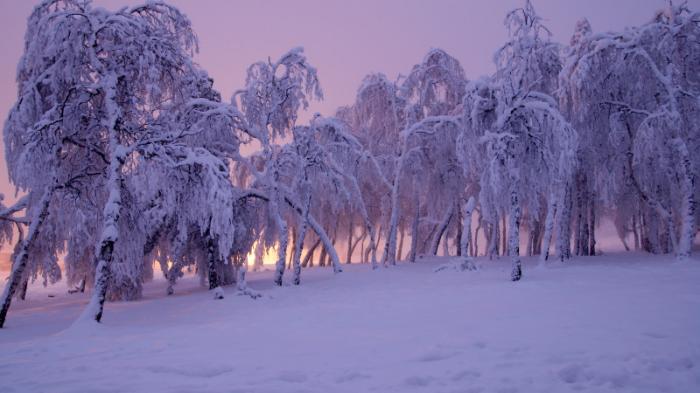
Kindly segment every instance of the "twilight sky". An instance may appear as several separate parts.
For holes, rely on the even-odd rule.
[[[172,0],[191,20],[200,40],[200,52],[196,59],[215,79],[215,86],[226,98],[243,85],[246,66],[269,56],[274,59],[292,47],[303,46],[311,63],[317,67],[325,98],[323,102],[314,104],[309,111],[332,114],[338,106],[351,103],[362,77],[371,72],[383,72],[393,79],[400,73],[406,74],[431,47],[443,48],[460,61],[470,79],[493,72],[492,54],[505,41],[506,31],[502,23],[507,11],[523,4],[524,0],[276,0]],[[616,30],[650,20],[654,11],[667,3],[662,0],[534,0],[534,5],[552,32],[556,41],[567,42],[578,19],[588,17],[595,31]],[[22,51],[26,20],[34,5],[30,0],[0,0],[0,119],[5,120],[9,109],[16,99],[15,73],[17,63]],[[0,192],[5,193],[8,200],[14,200],[14,189],[8,183],[3,146],[0,155]],[[110,9],[144,2],[129,0],[95,0],[95,4]],[[700,9],[700,0],[691,0],[687,3],[694,10]]]

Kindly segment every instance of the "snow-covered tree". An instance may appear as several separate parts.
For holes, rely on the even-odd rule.
[[[670,5],[657,13],[651,21],[641,26],[629,28],[622,32],[593,34],[585,22],[580,24],[561,75],[563,89],[562,100],[570,116],[585,136],[582,154],[590,165],[590,176],[594,179],[593,188],[603,190],[602,200],[616,215],[620,227],[630,227],[636,238],[641,238],[642,247],[653,252],[675,252],[682,260],[689,256],[697,224],[696,203],[698,195],[697,172],[699,163],[695,155],[689,153],[698,147],[699,91],[696,69],[700,63],[700,44],[693,38],[700,33],[700,24],[697,13],[692,13],[685,5],[677,6]]]
[[[551,198],[552,191],[562,187],[573,171],[575,161],[576,133],[559,111],[557,103],[547,92],[551,90],[559,70],[558,47],[549,41],[549,34],[529,1],[524,6],[509,13],[505,20],[510,34],[509,41],[496,52],[497,73],[489,80],[475,82],[467,91],[465,102],[465,134],[460,142],[468,148],[466,155],[474,154],[480,162],[475,167],[482,171],[480,186],[480,201],[487,217],[491,217],[493,225],[497,225],[495,210],[507,212],[508,222],[507,249],[512,261],[511,280],[518,281],[522,275],[519,255],[520,229],[523,212],[536,217],[540,215],[542,201]],[[476,142],[484,147],[467,146]]]

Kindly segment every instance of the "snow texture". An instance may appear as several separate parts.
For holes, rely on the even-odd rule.
[[[231,296],[217,301],[190,276],[182,279],[177,295],[165,297],[166,281],[158,280],[145,286],[142,301],[107,304],[103,324],[71,325],[89,294],[68,294],[57,287],[30,287],[27,301],[16,305],[0,335],[0,372],[3,392],[266,392],[546,392],[695,392],[700,390],[700,317],[699,264],[675,264],[672,257],[632,253],[591,257],[576,257],[566,264],[554,263],[546,269],[527,269],[539,262],[537,257],[522,258],[529,277],[515,286],[502,278],[511,269],[507,258],[496,261],[478,258],[479,272],[432,271],[449,260],[428,257],[415,264],[403,264],[391,269],[372,270],[369,264],[348,266],[343,276],[333,275],[330,269],[308,269],[304,286],[272,286],[272,271],[248,273],[249,285],[265,295],[256,301],[246,296]]]

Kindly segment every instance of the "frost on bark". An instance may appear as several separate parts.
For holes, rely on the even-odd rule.
[[[680,235],[676,255],[679,260],[685,260],[689,258],[691,254],[692,244],[696,232],[695,225],[695,211],[696,207],[695,192],[695,178],[693,174],[692,164],[688,150],[684,142],[680,139],[675,139],[673,142],[679,157],[679,165],[681,176],[681,191],[682,195],[681,210],[681,218]],[[671,226],[670,231],[675,230]]]

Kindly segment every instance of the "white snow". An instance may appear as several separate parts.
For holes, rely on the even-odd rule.
[[[249,286],[264,295],[256,300],[240,295],[213,301],[211,292],[198,286],[198,278],[188,276],[177,283],[175,295],[164,297],[166,282],[161,280],[146,285],[143,301],[107,304],[102,325],[69,327],[89,299],[89,294],[68,295],[63,287],[31,287],[26,302],[17,301],[0,336],[0,392],[464,392],[699,392],[700,382],[700,262],[673,263],[673,257],[638,254],[617,254],[594,257],[578,257],[563,265],[557,263],[545,269],[533,269],[537,258],[524,258],[524,276],[522,282],[510,283],[508,257],[495,262],[477,258],[480,271],[432,271],[447,260],[441,258],[372,271],[369,265],[349,265],[342,274],[335,275],[327,268],[304,269],[301,286],[272,286],[272,271],[248,273]]]

